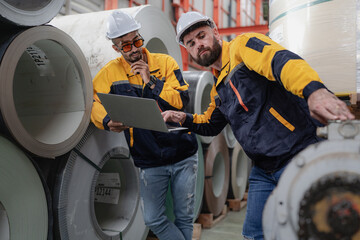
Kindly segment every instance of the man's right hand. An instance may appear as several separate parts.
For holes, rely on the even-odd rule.
[[[185,122],[186,118],[186,113],[178,111],[168,110],[161,113],[163,118],[165,122],[173,122],[183,124]]]
[[[107,125],[109,127],[110,131],[117,132],[119,133],[129,128],[129,127],[124,125],[123,123],[119,122],[117,122],[110,120]]]

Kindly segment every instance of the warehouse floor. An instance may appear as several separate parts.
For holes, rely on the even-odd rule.
[[[194,231],[193,240],[242,240],[242,227],[244,222],[246,210],[246,206],[239,211],[227,211],[224,217],[210,228],[201,228],[199,233],[194,225]],[[159,240],[150,232],[146,240]],[[199,236],[200,234],[200,238],[198,238]]]
[[[200,240],[241,240],[242,238],[242,228],[245,217],[246,210],[246,206],[239,211],[228,211],[223,219],[211,228],[207,229],[203,228],[201,231],[201,236]]]

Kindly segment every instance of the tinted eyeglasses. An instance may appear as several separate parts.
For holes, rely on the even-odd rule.
[[[124,44],[119,47],[119,49],[123,51],[124,53],[128,52],[132,50],[132,48],[133,44],[136,48],[140,48],[144,44],[144,40],[141,36],[140,38],[135,40],[131,43],[132,42],[126,43]]]

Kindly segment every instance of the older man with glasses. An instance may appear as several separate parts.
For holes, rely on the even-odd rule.
[[[144,41],[138,31],[141,26],[134,18],[122,11],[114,11],[109,17],[107,24],[107,37],[112,41],[114,50],[122,55],[122,56],[111,61],[98,72],[93,81],[94,93],[94,101],[91,116],[91,120],[98,128],[118,132],[124,132],[135,165],[140,168],[140,188],[141,202],[145,223],[156,235],[159,239],[186,240],[192,239],[193,224],[195,201],[196,176],[198,163],[197,152],[198,147],[196,137],[193,133],[177,131],[169,133],[164,133],[124,126],[121,122],[115,122],[111,120],[98,98],[97,93],[107,93],[155,99],[161,111],[170,110],[182,110],[189,101],[188,85],[184,80],[178,65],[172,57],[164,54],[153,54],[143,47]],[[173,224],[165,215],[165,205],[169,182],[173,199],[175,220]]]

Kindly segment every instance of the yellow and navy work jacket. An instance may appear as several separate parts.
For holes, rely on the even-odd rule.
[[[156,84],[154,90],[145,85],[140,75],[134,75],[131,71],[130,66],[123,57],[118,58],[111,61],[99,71],[93,80],[94,100],[91,115],[91,120],[98,128],[102,129],[109,130],[107,125],[110,119],[106,112],[97,95],[98,92],[132,96],[155,99],[161,111],[168,110],[182,110],[189,101],[188,90],[188,85],[184,80],[177,63],[172,57],[164,54],[157,54],[149,53],[147,49],[143,48],[143,52],[147,57],[150,74],[156,77]],[[124,131],[126,139],[136,166],[142,168],[161,166],[177,162],[182,160],[196,153],[198,147],[195,134],[186,132],[176,131],[169,133],[165,133],[135,128],[130,128]]]
[[[316,135],[316,127],[321,124],[310,116],[306,100],[311,93],[320,88],[325,88],[318,75],[306,62],[297,55],[287,50],[264,35],[255,33],[246,33],[238,36],[230,42],[223,41],[222,52],[222,66],[221,71],[213,70],[214,78],[214,83],[211,93],[211,102],[206,112],[202,115],[188,114],[183,125],[189,128],[192,132],[210,136],[216,135],[229,123],[236,138],[248,156],[253,160],[255,165],[267,171],[274,171],[285,165],[293,156],[306,147],[321,140]]]

